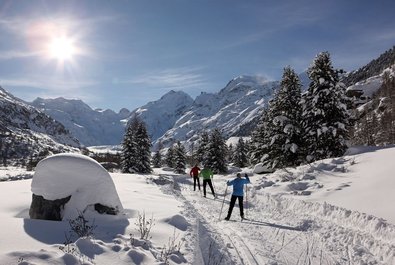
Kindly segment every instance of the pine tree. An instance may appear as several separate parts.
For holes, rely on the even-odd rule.
[[[158,168],[160,168],[162,165],[163,164],[161,151],[163,147],[162,141],[161,143],[160,140],[157,147],[157,151],[154,154],[152,158],[152,161],[153,167]]]
[[[203,131],[200,136],[199,143],[196,153],[196,159],[198,160],[198,164],[200,162],[203,166],[206,165],[207,161],[208,148],[209,142],[209,134],[205,131]]]
[[[267,136],[270,140],[268,151],[267,155],[264,160],[264,164],[273,169],[278,168],[283,168],[289,166],[295,166],[300,164],[301,158],[302,144],[301,140],[302,136],[301,131],[301,114],[302,116],[300,101],[301,103],[301,85],[298,76],[290,67],[285,67],[280,87],[271,101],[269,109],[270,125],[267,129]]]
[[[166,165],[171,168],[174,168],[175,166],[175,156],[174,147],[172,146],[170,146],[167,151],[165,159]]]
[[[147,132],[145,124],[136,117],[134,117],[127,128],[122,144],[122,152],[121,159],[122,171],[125,173],[137,172],[140,173],[148,173],[152,172],[150,163],[151,153],[150,155],[151,142]]]
[[[308,90],[303,96],[302,104],[303,108],[303,125],[305,133],[304,139],[307,153],[306,161],[313,161],[326,158],[342,156],[347,148],[346,140],[348,139],[347,130],[350,115],[347,109],[349,100],[345,94],[345,86],[339,80],[339,71],[333,69],[329,53],[324,52],[317,55],[312,65],[308,71],[309,77],[311,81]]]
[[[269,152],[269,148],[270,140],[268,132],[271,118],[267,109],[263,109],[260,118],[256,127],[253,131],[251,135],[250,147],[249,154],[250,164],[254,165],[260,163],[265,160],[268,152]]]
[[[138,148],[136,138],[136,133],[139,122],[139,121],[135,116],[130,122],[126,130],[126,132],[123,139],[122,145],[121,162],[122,172],[125,173],[130,173],[135,171],[135,164],[137,163],[138,159]]]
[[[235,148],[232,143],[230,143],[227,148],[227,152],[226,159],[228,161],[232,161],[234,164],[235,162],[234,160]]]
[[[184,147],[179,140],[174,148],[174,168],[176,173],[181,174],[185,174],[186,164],[186,152]]]
[[[226,161],[227,147],[224,138],[223,138],[219,129],[214,129],[210,135],[207,152],[207,155],[206,160],[204,166],[209,168],[215,173],[226,173],[227,171]]]
[[[369,145],[371,146],[376,144],[376,136],[377,132],[378,124],[377,118],[375,112],[371,112],[364,115],[364,116],[359,119],[358,123],[355,124],[354,129],[353,144],[358,145]]]
[[[233,161],[234,165],[240,168],[246,167],[248,164],[248,150],[247,145],[244,141],[242,137],[239,137],[239,139],[234,151],[233,157]]]
[[[138,165],[137,170],[137,172],[142,173],[150,173],[152,172],[151,165],[151,154],[150,149],[152,145],[151,142],[150,138],[147,131],[145,123],[141,121],[138,127],[138,129],[136,133],[137,143],[139,147],[138,151],[139,155]]]
[[[153,167],[158,168],[160,168],[162,165],[162,156],[160,152],[160,150],[159,150],[155,152],[152,158],[152,161]]]

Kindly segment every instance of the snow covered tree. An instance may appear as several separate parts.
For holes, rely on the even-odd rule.
[[[242,137],[239,137],[239,139],[234,151],[233,156],[233,161],[234,165],[240,168],[246,167],[248,164],[248,150],[247,145],[244,141]]]
[[[208,149],[209,141],[209,134],[205,131],[203,131],[200,136],[198,147],[196,153],[196,158],[198,162],[199,164],[199,162],[203,165],[205,165],[207,160]]]
[[[339,156],[343,155],[347,147],[346,141],[348,137],[347,126],[350,124],[349,119],[350,115],[347,109],[349,100],[345,93],[345,86],[339,80],[339,71],[333,69],[331,60],[328,52],[323,52],[317,55],[312,65],[308,70],[308,74],[311,81],[308,90],[303,96],[302,102],[303,110],[303,125],[305,133],[304,139],[307,153],[306,156],[307,161],[313,161],[326,158]]]
[[[298,77],[294,70],[289,67],[285,67],[279,90],[275,94],[274,98],[270,102],[269,112],[268,116],[270,119],[266,137],[270,140],[269,146],[265,157],[262,162],[267,166],[273,169],[278,168],[283,168],[289,166],[295,166],[301,163],[302,138],[301,127],[301,119],[302,111],[300,103],[301,101],[301,85]]]
[[[162,156],[160,152],[160,150],[159,150],[155,152],[152,158],[152,161],[153,167],[158,168],[160,168],[162,165]]]
[[[269,150],[270,139],[268,134],[271,116],[270,118],[269,113],[267,109],[263,109],[260,118],[256,127],[253,131],[251,135],[250,146],[249,154],[250,164],[254,165],[262,162],[266,157]]]
[[[172,146],[170,146],[167,151],[165,159],[166,165],[171,168],[174,168],[175,166],[175,156],[174,147]]]
[[[121,162],[122,172],[124,173],[128,173],[133,172],[133,169],[138,159],[138,149],[136,139],[136,133],[139,122],[139,120],[135,117],[134,117],[129,124],[126,130],[126,132],[123,138],[122,145]]]
[[[137,143],[139,147],[138,152],[139,154],[139,158],[137,166],[137,172],[142,173],[150,173],[152,172],[151,165],[151,152],[150,150],[152,145],[151,142],[150,138],[147,131],[145,123],[141,121],[139,125],[136,133]]]
[[[234,160],[235,148],[232,143],[230,143],[227,148],[227,152],[226,159],[228,161],[232,161],[234,164]]]
[[[210,135],[209,140],[209,142],[207,146],[207,154],[204,166],[209,168],[215,173],[226,173],[227,171],[226,161],[227,147],[224,139],[219,129],[214,129]]]
[[[145,124],[136,117],[134,117],[127,128],[122,144],[122,152],[121,159],[122,171],[125,173],[137,172],[140,173],[149,173],[153,170],[151,170],[150,162],[151,154],[150,155],[151,142],[147,132]]]
[[[374,112],[370,112],[363,115],[354,126],[353,144],[358,145],[368,145],[372,146],[376,145],[376,139],[377,133],[379,126],[378,120],[375,112],[373,111]]]
[[[160,142],[159,141],[157,149],[158,147],[158,149],[154,154],[152,158],[152,161],[153,167],[158,168],[160,168],[162,165],[163,164],[161,151],[163,147],[163,144]]]
[[[181,174],[185,174],[186,164],[186,151],[183,145],[182,145],[179,140],[176,144],[176,145],[174,148],[174,166],[175,172]]]

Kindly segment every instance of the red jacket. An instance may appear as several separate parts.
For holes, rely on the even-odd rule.
[[[199,174],[200,168],[196,166],[192,168],[190,172],[191,178],[192,176],[197,177]]]

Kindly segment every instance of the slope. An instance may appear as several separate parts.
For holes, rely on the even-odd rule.
[[[228,207],[230,188],[225,199],[226,181],[234,175],[215,175],[214,185],[219,198],[215,200],[209,192],[207,198],[202,197],[200,192],[192,190],[192,179],[186,175],[178,175],[164,169],[156,169],[154,175],[112,174],[120,199],[124,207],[126,220],[121,221],[112,217],[96,216],[97,228],[94,239],[81,239],[69,246],[73,251],[67,252],[63,247],[64,233],[68,228],[68,222],[52,222],[28,219],[27,215],[30,199],[30,180],[0,182],[0,217],[4,226],[8,228],[0,230],[0,236],[8,243],[0,245],[0,264],[144,264],[255,264],[339,264],[395,264],[395,225],[393,221],[395,216],[390,207],[394,200],[391,159],[395,153],[395,147],[380,149],[356,148],[344,157],[319,161],[312,165],[279,171],[268,175],[251,174],[252,185],[248,185],[246,196],[246,221],[240,222],[236,207],[230,221],[222,220]],[[136,225],[142,212],[155,219],[149,242],[139,239]],[[363,184],[370,193],[370,199],[379,203],[383,209],[390,209],[381,213],[374,213],[376,205],[363,203],[364,193],[360,189]],[[344,208],[350,198],[359,203],[357,209]],[[334,198],[348,191],[348,196],[328,204],[327,199]],[[172,243],[177,247],[171,251],[165,252]],[[13,170],[7,169],[0,174],[12,174]],[[366,168],[373,169],[383,167],[380,173]],[[12,196],[12,201],[5,199]]]
[[[130,112],[126,109],[122,109],[118,114],[111,110],[94,110],[82,101],[78,100],[60,98],[50,99],[37,98],[30,104],[32,105],[49,115],[54,119],[63,124],[80,142],[86,146],[99,145],[107,145],[118,144],[121,142],[125,129],[125,125],[130,114]]]
[[[130,117],[136,116],[145,122],[147,129],[152,141],[157,140],[161,136],[168,130],[172,128],[177,120],[189,109],[193,102],[193,99],[189,95],[184,92],[180,91],[175,91],[171,90],[163,96],[158,100],[150,102],[143,106],[134,110],[130,115]]]
[[[230,136],[240,129],[240,127],[252,120],[267,103],[278,85],[278,82],[265,80],[258,76],[240,76],[230,81],[222,90],[217,93],[203,93],[195,99],[191,108],[187,111],[175,122],[174,126],[155,142],[157,145],[159,141],[166,146],[173,144],[176,140],[180,140],[188,146],[197,140],[200,133],[204,130],[209,130],[217,128],[226,133],[225,137]]]
[[[0,133],[1,137],[0,148],[3,159],[23,159],[43,153],[52,152],[72,151],[79,147],[79,143],[65,128],[65,127],[37,109],[27,104],[21,100],[15,97],[0,87]]]

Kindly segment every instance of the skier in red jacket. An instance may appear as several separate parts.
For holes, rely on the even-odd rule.
[[[199,192],[200,190],[200,186],[199,173],[200,169],[197,164],[191,169],[190,174],[190,176],[193,177],[194,181],[194,192],[196,189],[196,183],[197,181]]]

